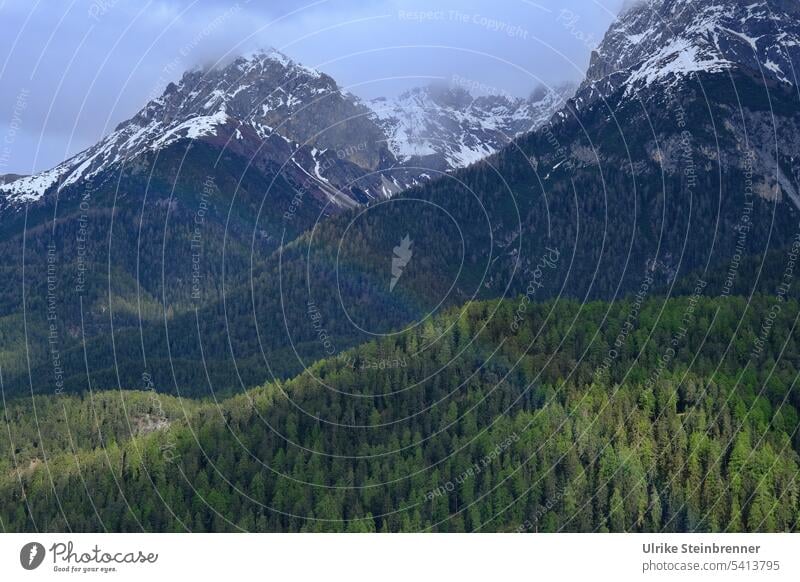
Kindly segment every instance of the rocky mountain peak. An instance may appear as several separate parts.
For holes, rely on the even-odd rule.
[[[295,174],[290,181],[313,191],[316,197],[344,207],[393,194],[433,175],[466,166],[497,151],[517,136],[543,124],[563,103],[564,93],[549,90],[535,100],[499,95],[474,96],[462,86],[435,85],[411,89],[397,98],[365,102],[341,88],[332,77],[298,63],[274,48],[243,55],[219,66],[197,68],[188,72],[97,144],[48,171],[0,184],[3,206],[39,200],[46,192],[77,184],[183,140],[198,140],[229,150],[270,169]]]
[[[611,25],[598,49],[593,52],[586,78],[578,93],[584,102],[609,95],[621,86],[627,86],[631,93],[654,83],[669,84],[682,77],[698,72],[717,72],[736,67],[745,67],[759,72],[780,82],[796,84],[796,73],[800,64],[800,3],[786,0],[714,0],[699,2],[688,0],[640,0],[626,4],[616,21]]]
[[[389,139],[389,149],[398,160],[414,164],[423,164],[441,171],[466,166],[493,153],[521,134],[532,131],[544,124],[561,108],[572,94],[573,88],[568,86],[544,90],[527,99],[499,93],[474,96],[464,88],[456,85],[433,84],[408,91],[393,99],[376,99],[369,103],[377,123],[382,126]]]

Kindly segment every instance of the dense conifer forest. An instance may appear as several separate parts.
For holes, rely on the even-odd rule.
[[[515,300],[468,303],[403,334],[366,344],[314,365],[292,380],[271,383],[221,401],[180,400],[153,392],[112,392],[7,403],[2,412],[9,430],[0,435],[0,524],[9,531],[793,531],[800,517],[797,363],[798,359],[797,303],[763,296],[717,298],[691,297],[586,303],[556,301],[534,306]]]

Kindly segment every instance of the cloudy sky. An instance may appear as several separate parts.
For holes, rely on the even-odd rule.
[[[411,86],[457,79],[478,91],[526,95],[539,85],[554,85],[582,78],[591,52],[619,10],[623,0],[231,0],[0,0],[0,173],[28,174],[51,167],[95,142],[133,114],[188,68],[220,62],[258,47],[276,47],[300,62],[324,70],[350,91],[366,98],[396,94]]]

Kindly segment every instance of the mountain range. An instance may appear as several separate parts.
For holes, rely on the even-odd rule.
[[[800,113],[797,3],[781,0],[645,0],[628,4],[593,54],[585,80],[578,88],[537,92],[529,99],[471,95],[457,86],[416,88],[394,99],[359,100],[329,78],[273,51],[255,53],[214,69],[191,71],[100,143],[44,174],[6,181],[0,217],[0,332],[5,341],[0,358],[11,433],[30,441],[30,405],[60,416],[47,395],[64,394],[64,408],[79,415],[99,389],[105,439],[78,430],[78,466],[63,430],[1,459],[0,516],[12,529],[262,531],[473,531],[784,531],[797,529],[800,401],[795,391],[798,295],[793,273],[800,243]],[[81,487],[102,492],[103,507],[90,508]],[[133,427],[123,422],[126,398],[133,403]],[[177,410],[181,398],[192,403],[182,419]],[[32,405],[12,397],[37,392]],[[42,463],[49,446],[55,472]]]
[[[19,209],[20,204],[38,202],[47,195],[81,189],[93,181],[113,179],[124,167],[139,167],[148,159],[178,142],[208,144],[238,156],[264,173],[278,172],[296,187],[315,199],[321,208],[342,209],[386,198],[433,175],[464,167],[500,149],[518,135],[537,128],[562,106],[571,88],[538,91],[536,98],[524,99],[501,95],[474,96],[455,83],[416,88],[395,99],[362,100],[340,87],[330,76],[299,64],[273,48],[240,56],[227,65],[187,72],[178,83],[169,83],[164,92],[100,142],[50,170],[34,175],[6,181],[0,187],[3,208]]]

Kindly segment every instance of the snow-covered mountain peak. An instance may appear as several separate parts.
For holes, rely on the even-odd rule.
[[[265,170],[295,172],[292,181],[305,187],[308,180],[339,207],[388,196],[435,174],[466,166],[495,152],[520,134],[535,129],[548,120],[570,94],[568,89],[545,91],[530,99],[496,95],[474,96],[460,86],[437,85],[412,89],[394,99],[379,99],[367,103],[340,88],[332,77],[300,64],[277,50],[256,50],[219,66],[190,70],[97,144],[46,172],[0,184],[0,207],[39,200],[48,192],[59,191],[110,171],[117,172],[125,164],[162,150],[182,140],[198,140],[258,161]]]
[[[319,77],[323,74],[316,69],[307,66],[297,62],[292,59],[284,53],[274,48],[261,48],[244,54],[240,56],[234,61],[241,69],[246,70],[251,67],[264,67],[272,65],[277,65],[286,69],[290,69],[296,72],[301,72],[312,77]]]
[[[567,86],[540,92],[528,99],[500,94],[473,95],[463,87],[435,84],[410,90],[393,99],[379,98],[369,103],[375,118],[389,137],[389,147],[396,158],[404,162],[423,164],[441,170],[463,167],[490,155],[521,134],[532,131],[547,122],[565,103],[574,90]]]
[[[53,188],[60,190],[151,152],[157,152],[180,140],[208,140],[230,146],[232,140],[243,140],[245,135],[262,140],[278,137],[298,149],[306,145],[325,127],[323,111],[332,109],[328,125],[334,125],[337,116],[364,114],[366,110],[342,94],[332,78],[295,62],[276,50],[260,50],[235,59],[223,67],[188,70],[177,82],[169,83],[160,96],[150,101],[133,117],[119,124],[113,132],[95,145],[48,171],[0,185],[0,193],[5,194],[5,201],[13,203],[36,201]],[[355,148],[350,161],[376,164],[381,153],[363,148]],[[314,141],[323,149],[342,139],[333,132]],[[383,135],[366,121],[370,143],[380,143]],[[250,144],[252,150],[259,145]]]
[[[737,67],[746,67],[784,83],[797,84],[796,75],[800,66],[800,2],[792,0],[711,0],[700,2],[689,0],[640,0],[626,5],[615,22],[611,25],[598,49],[593,53],[585,81],[578,92],[583,103],[608,95],[621,86],[627,86],[630,94],[654,83],[671,84],[690,74],[705,72],[718,72]]]

